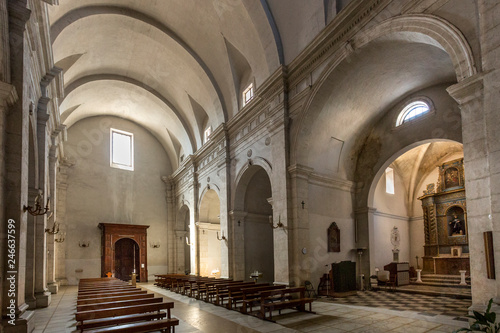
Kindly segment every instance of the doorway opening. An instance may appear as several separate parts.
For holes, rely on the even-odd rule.
[[[122,238],[115,243],[115,277],[119,279],[127,281],[131,279],[132,273],[137,273],[140,271],[139,256],[139,247],[135,241],[129,238]],[[140,280],[138,275],[137,279]]]

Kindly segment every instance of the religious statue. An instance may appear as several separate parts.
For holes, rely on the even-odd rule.
[[[451,232],[452,236],[461,235],[463,234],[462,222],[455,213],[453,216],[453,218],[449,223],[451,226]]]

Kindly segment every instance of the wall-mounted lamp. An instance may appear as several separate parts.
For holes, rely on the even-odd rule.
[[[55,235],[59,233],[59,224],[55,221],[54,220],[54,224],[52,228],[47,228],[46,227],[45,232],[50,234]],[[51,217],[53,213],[50,214],[49,218]]]
[[[238,228],[241,224],[241,221],[239,219],[238,222],[237,221],[238,224]]]
[[[303,210],[305,206],[305,202],[303,201],[301,202],[302,208]]]
[[[217,239],[220,241],[225,240],[223,241],[227,241],[227,239],[224,235],[224,233],[222,230],[222,236],[223,237],[219,238],[218,231],[217,232]]]
[[[60,232],[62,233],[59,233],[57,237],[53,240],[56,241],[54,242],[61,243],[65,241],[65,232]]]
[[[28,211],[31,215],[36,216],[44,215],[45,214],[49,211],[50,197],[47,198],[47,202],[45,208],[42,208],[42,207],[39,202],[42,195],[41,193],[36,196],[35,201],[35,206],[29,206],[23,205],[23,210],[24,212]]]
[[[157,242],[150,242],[150,247],[153,248],[160,248],[160,243],[159,241]]]
[[[79,246],[83,248],[85,248],[89,247],[90,243],[89,241],[82,241],[84,242],[79,242]]]
[[[190,243],[187,236],[184,238],[186,239],[186,243],[188,246],[192,246],[193,244],[194,243]]]
[[[285,227],[284,224],[281,223],[280,218],[280,214],[279,216],[279,220],[276,226],[274,226],[273,219],[272,215],[269,216],[269,221],[272,228],[275,229],[279,228],[283,228]]]

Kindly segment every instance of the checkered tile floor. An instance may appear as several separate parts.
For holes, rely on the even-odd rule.
[[[454,320],[459,320],[466,321],[467,309],[471,306],[471,301],[466,299],[456,299],[448,297],[438,296],[440,297],[422,295],[380,291],[366,291],[362,292],[358,291],[356,295],[343,298],[322,298],[317,301],[331,302],[339,304],[355,305],[359,306],[376,307],[399,311],[413,311],[426,316],[432,316],[443,315],[453,317]]]

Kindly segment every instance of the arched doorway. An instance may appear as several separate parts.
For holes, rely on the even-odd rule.
[[[198,227],[198,242],[199,274],[202,276],[213,276],[220,277],[221,257],[222,253],[221,248],[223,240],[221,240],[222,237],[220,225],[220,202],[219,197],[216,191],[212,189],[207,189],[203,195],[200,202]]]
[[[114,246],[115,250],[115,256],[114,260],[115,266],[115,277],[122,280],[128,281],[130,278],[132,273],[136,273],[140,271],[139,256],[139,247],[135,241],[129,238],[122,238],[117,241]]]
[[[240,225],[235,226],[234,228],[243,228],[242,232],[243,244],[235,244],[235,250],[242,252],[237,256],[244,259],[244,265],[241,269],[244,273],[244,279],[249,279],[250,275],[256,271],[262,274],[258,282],[274,282],[275,275],[274,268],[274,234],[271,222],[276,225],[279,221],[273,221],[272,190],[270,179],[265,169],[257,165],[252,165],[245,170],[236,188],[235,207],[234,214],[239,216]],[[235,263],[237,266],[242,264]]]
[[[99,223],[99,227],[102,231],[101,244],[102,249],[101,253],[101,276],[106,277],[108,273],[113,273],[117,278],[119,273],[122,278],[124,274],[130,275],[134,268],[133,260],[135,255],[135,267],[138,279],[142,282],[148,282],[147,247],[147,230],[150,226],[144,225],[112,224],[113,223]],[[116,258],[115,251],[117,251],[116,244],[123,239],[128,239],[133,241],[138,247],[138,253],[132,245],[120,245],[128,258],[132,257],[132,267],[128,262],[126,271],[117,272],[115,262]],[[123,279],[128,279],[128,276]]]

